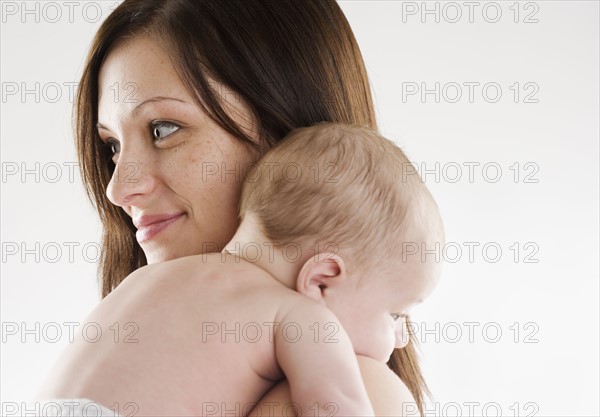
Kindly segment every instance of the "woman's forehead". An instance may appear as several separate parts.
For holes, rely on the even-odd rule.
[[[126,40],[116,46],[107,56],[100,69],[99,76],[99,93],[101,98],[108,95],[111,100],[122,95],[126,95],[126,101],[131,102],[135,101],[140,102],[158,96],[181,98],[190,97],[179,77],[168,56],[157,43],[147,36],[143,36]],[[124,93],[118,96],[116,92]]]

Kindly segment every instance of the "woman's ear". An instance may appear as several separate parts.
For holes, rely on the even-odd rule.
[[[323,252],[310,257],[303,265],[298,275],[296,282],[296,290],[300,293],[306,295],[316,301],[322,302],[325,295],[325,291],[333,288],[342,283],[346,282],[347,278],[346,268],[343,259],[333,253],[327,252]]]

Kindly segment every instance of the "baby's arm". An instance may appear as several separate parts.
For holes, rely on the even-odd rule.
[[[305,299],[293,306],[284,316],[275,332],[275,342],[276,358],[290,385],[292,401],[301,406],[301,412],[313,415],[372,416],[374,412],[363,383],[355,354],[349,337],[334,314],[324,306],[309,299]]]
[[[364,382],[376,415],[381,417],[385,416],[396,417],[417,415],[415,401],[406,385],[400,379],[386,364],[369,357],[357,355],[359,365]],[[253,417],[259,417],[267,415],[271,417],[293,417],[297,416],[289,405],[292,402],[288,380],[283,380],[276,385],[262,397],[257,406],[248,416]]]

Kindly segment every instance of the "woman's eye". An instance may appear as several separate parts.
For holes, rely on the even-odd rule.
[[[167,122],[152,122],[150,125],[152,135],[155,140],[159,141],[165,138],[176,131],[181,127],[173,123]]]
[[[111,155],[116,155],[120,150],[120,146],[119,142],[111,138],[106,141],[105,145]]]

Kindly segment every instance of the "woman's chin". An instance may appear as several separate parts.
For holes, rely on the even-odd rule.
[[[176,257],[163,254],[158,254],[154,252],[156,251],[153,251],[150,253],[145,252],[146,256],[147,264],[149,265],[158,263],[163,262],[174,259]]]
[[[164,262],[182,257],[189,255],[181,250],[177,250],[177,248],[166,246],[168,247],[157,247],[147,248],[141,247],[144,251],[148,265],[157,263]]]
[[[180,238],[177,243],[186,243],[186,246],[178,246],[174,244],[176,242],[170,242],[170,244],[162,245],[141,245],[146,257],[147,263],[152,264],[168,261],[188,256],[197,255],[203,253],[208,253],[221,252],[223,245],[215,245],[217,244],[207,245],[197,242],[194,244],[182,237]]]

